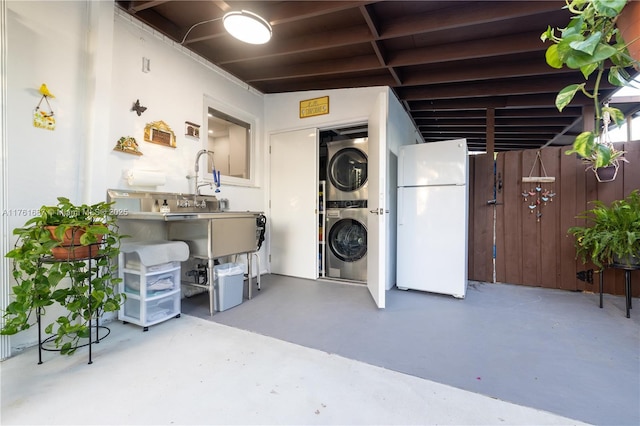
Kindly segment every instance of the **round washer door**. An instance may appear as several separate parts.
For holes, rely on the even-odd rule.
[[[351,219],[341,219],[332,226],[329,233],[329,237],[328,241],[331,252],[339,259],[345,262],[354,262],[364,257],[367,251],[367,232],[366,228],[361,222]]]
[[[354,148],[344,148],[336,153],[331,159],[328,167],[329,173],[329,178],[334,187],[341,191],[348,192],[357,190],[363,186],[367,180],[367,157],[361,150]]]

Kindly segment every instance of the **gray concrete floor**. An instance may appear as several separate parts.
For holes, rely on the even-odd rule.
[[[386,310],[375,309],[365,287],[267,275],[262,278],[262,290],[238,307],[208,317],[206,295],[183,300],[183,316],[152,327],[147,333],[133,325],[110,322],[111,334],[93,349],[93,364],[88,366],[85,348],[71,358],[46,351],[43,365],[37,365],[37,351],[34,347],[1,363],[1,424],[551,424],[638,424],[640,323],[636,317],[625,319],[622,298],[606,297],[604,310],[597,309],[597,295],[489,284],[473,284],[465,301],[418,292],[389,291]],[[579,416],[565,414],[576,411]]]
[[[87,352],[78,351],[72,358],[46,352],[44,363],[37,366],[37,350],[33,348],[2,363],[2,403],[1,420],[3,425],[34,424],[56,425],[263,424],[474,424],[533,424],[538,425],[579,424],[567,418],[487,397],[350,359],[186,315],[143,331],[138,326],[109,323],[112,333],[98,345],[94,345],[93,364],[87,365]]]
[[[366,287],[269,275],[262,277],[262,290],[241,305],[210,317],[206,308],[206,295],[183,300],[183,312],[221,323],[425,379],[510,402],[543,410],[589,423],[603,425],[640,425],[640,319],[639,302],[635,298],[631,318],[625,318],[624,297],[605,295],[604,309],[598,308],[598,294],[573,292],[502,284],[470,283],[465,300],[422,292],[393,290],[386,293],[387,307],[383,310],[376,309]]]

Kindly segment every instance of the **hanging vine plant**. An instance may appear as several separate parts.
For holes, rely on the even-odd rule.
[[[582,93],[593,101],[595,109],[595,131],[586,131],[579,134],[566,154],[578,154],[594,173],[599,168],[619,166],[619,161],[624,161],[624,151],[615,149],[608,136],[608,126],[611,121],[621,125],[624,121],[624,114],[618,109],[602,103],[600,97],[600,86],[604,75],[613,86],[625,86],[630,84],[631,77],[627,69],[639,63],[630,56],[627,46],[616,25],[617,18],[626,6],[628,0],[567,0],[566,8],[573,14],[566,28],[554,29],[549,26],[541,36],[542,41],[552,41],[545,54],[547,64],[555,68],[565,67],[580,70],[586,81],[567,86],[558,93],[555,103],[558,110],[562,111],[574,98],[577,93]],[[587,83],[591,78],[594,82],[592,91],[587,89]]]

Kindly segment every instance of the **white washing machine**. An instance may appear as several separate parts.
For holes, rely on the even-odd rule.
[[[348,140],[327,142],[327,201],[367,200],[368,196],[367,188],[368,186],[368,138],[358,138]]]
[[[327,223],[326,256],[326,277],[355,281],[366,282],[367,278],[367,230],[366,225],[368,210],[364,208],[346,208],[342,209],[326,209]]]

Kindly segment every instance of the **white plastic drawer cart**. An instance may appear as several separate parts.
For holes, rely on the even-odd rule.
[[[128,242],[122,244],[119,259],[120,292],[126,295],[126,299],[121,308],[118,317],[120,321],[141,325],[146,332],[149,326],[162,322],[171,318],[179,318],[181,311],[181,262],[187,260],[189,256],[189,250],[186,243],[178,241],[158,241],[154,242]]]

